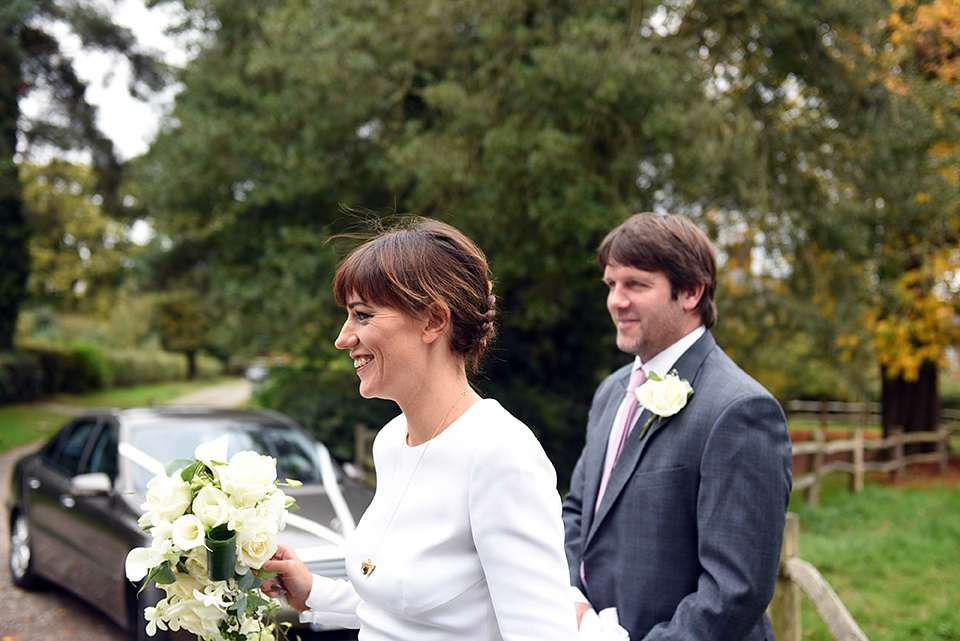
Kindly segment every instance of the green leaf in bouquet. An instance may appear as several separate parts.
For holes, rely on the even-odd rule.
[[[165,469],[166,476],[171,476],[179,470],[185,469],[191,466],[195,462],[187,459],[175,459],[166,464]]]
[[[253,590],[259,588],[263,582],[261,578],[256,575],[256,573],[251,571],[241,575],[238,581],[238,587],[242,590]]]
[[[205,467],[203,463],[199,461],[195,461],[186,466],[181,473],[181,479],[188,482],[191,481],[201,468]]]
[[[150,569],[146,578],[145,584],[151,580],[154,580],[158,585],[169,584],[173,583],[176,579],[172,566],[171,561],[165,561],[160,564]]]

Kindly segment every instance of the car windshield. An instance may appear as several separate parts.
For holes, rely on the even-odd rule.
[[[165,465],[169,462],[178,459],[192,459],[197,445],[228,435],[227,459],[239,451],[251,450],[276,458],[278,479],[290,478],[305,483],[316,483],[321,481],[318,455],[315,445],[300,432],[286,425],[234,420],[215,420],[199,418],[193,420],[182,419],[139,425],[132,432],[131,440],[133,447]],[[134,465],[133,481],[137,493],[146,493],[147,482],[156,474],[139,465]]]

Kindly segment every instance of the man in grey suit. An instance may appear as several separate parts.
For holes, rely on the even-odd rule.
[[[614,605],[632,640],[773,640],[772,628],[765,611],[774,591],[787,504],[791,489],[792,450],[783,410],[771,394],[742,370],[718,347],[709,329],[715,323],[716,260],[711,242],[689,219],[675,215],[637,214],[609,233],[598,250],[607,290],[607,305],[616,328],[618,348],[636,358],[606,378],[596,390],[588,418],[586,441],[563,505],[567,557],[580,618],[591,607],[599,611]],[[647,402],[620,435],[615,419],[631,410],[632,400],[624,404],[628,382],[637,368],[648,381],[640,394]]]

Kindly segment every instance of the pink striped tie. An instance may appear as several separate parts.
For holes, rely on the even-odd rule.
[[[641,367],[637,368],[632,374],[620,412],[620,419],[614,427],[616,436],[613,442],[617,444],[615,448],[608,447],[605,463],[597,498],[595,505],[595,513],[598,508],[607,486],[613,468],[621,453],[633,423],[639,403],[634,390],[646,381],[646,376]]]

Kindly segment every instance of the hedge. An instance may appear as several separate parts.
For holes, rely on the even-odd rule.
[[[176,380],[185,380],[187,376],[187,363],[184,355],[169,352],[133,350],[119,351],[106,351],[92,343],[79,343],[71,346],[30,345],[11,352],[0,352],[0,404],[29,402],[41,397],[62,393],[83,393],[106,388],[130,386]],[[212,376],[221,373],[223,367],[219,361],[206,357],[198,359],[198,375],[202,377]]]

